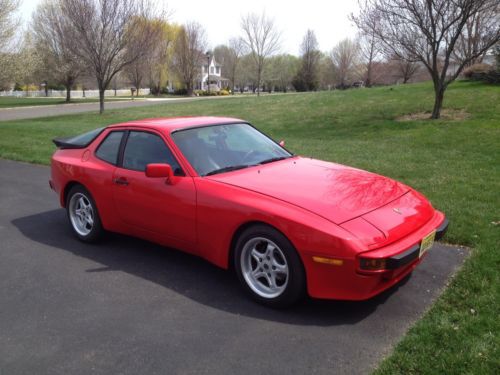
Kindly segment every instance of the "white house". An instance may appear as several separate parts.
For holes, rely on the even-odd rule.
[[[209,59],[205,57],[205,61],[201,65],[201,73],[196,83],[195,88],[199,90],[208,90],[208,82],[210,82],[210,91],[218,91],[223,88],[228,86],[229,80],[221,76],[221,64],[216,62],[214,56],[211,56],[209,65],[207,65]]]

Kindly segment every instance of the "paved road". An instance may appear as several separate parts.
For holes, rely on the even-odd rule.
[[[54,116],[86,112],[99,111],[99,103],[77,103],[71,104],[48,105],[28,107],[6,108],[0,110],[0,121],[4,121],[13,120]],[[109,101],[105,103],[105,109],[120,109],[124,108],[148,106],[170,103],[176,103],[197,100],[217,100],[233,98],[233,96],[225,96],[223,97],[182,98],[170,98],[139,100],[125,100]],[[238,97],[243,97],[239,95]]]
[[[128,237],[111,235],[100,245],[85,245],[73,239],[66,221],[65,212],[57,207],[57,198],[47,185],[49,170],[45,167],[0,160],[0,374],[313,374],[347,374],[368,373],[440,293],[450,276],[465,259],[464,249],[436,245],[423,263],[404,284],[370,301],[361,303],[309,301],[287,311],[271,310],[249,301],[240,289],[234,276],[194,257]]]

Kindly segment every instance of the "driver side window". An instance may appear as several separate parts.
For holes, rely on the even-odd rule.
[[[138,131],[131,131],[128,136],[127,142],[125,148],[123,158],[123,168],[139,171],[145,171],[147,164],[154,163],[169,163],[176,175],[183,175],[183,172],[175,158],[170,150],[159,136],[148,132]]]

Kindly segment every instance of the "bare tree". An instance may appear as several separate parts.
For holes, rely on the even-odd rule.
[[[361,18],[368,16],[377,17],[380,21],[375,33],[378,39],[382,42],[387,53],[414,61],[419,61],[426,67],[433,80],[435,95],[434,107],[430,118],[436,119],[440,117],[445,91],[449,84],[455,80],[466,66],[473,60],[485,53],[500,39],[500,24],[498,20],[498,0],[369,0],[360,15]],[[491,13],[496,13],[496,17],[489,18],[488,25],[484,25],[482,36],[478,42],[475,50],[462,56],[454,56],[454,52],[468,22],[476,16]],[[454,64],[453,72],[449,72],[450,63]]]
[[[281,37],[280,32],[277,31],[273,19],[269,18],[263,12],[260,16],[254,13],[250,13],[243,17],[242,16],[241,25],[244,35],[244,41],[249,50],[252,57],[257,75],[257,94],[260,95],[260,90],[262,78],[262,73],[265,65],[266,59],[279,51]]]
[[[366,62],[365,87],[371,87],[373,80],[373,65],[376,58],[378,54],[377,41],[373,34],[362,34],[359,39],[360,51],[363,58]]]
[[[235,85],[238,86],[240,92],[243,93],[246,88],[252,89],[254,93],[257,86],[256,81],[256,77],[255,66],[253,62],[253,59],[250,54],[246,54],[241,57],[236,69],[235,80]]]
[[[332,50],[330,54],[330,57],[335,67],[337,78],[337,84],[342,88],[346,88],[354,70],[357,64],[359,53],[359,45],[354,41],[350,39],[344,39],[337,44]]]
[[[62,2],[63,12],[68,24],[69,38],[73,41],[70,45],[71,50],[93,73],[97,81],[100,100],[100,113],[104,113],[104,94],[115,75],[138,59],[144,51],[150,48],[155,39],[152,33],[156,29],[148,27],[148,20],[155,16],[153,7],[148,0],[66,0]],[[132,42],[142,48],[129,48]],[[127,50],[134,50],[134,53],[126,54]]]
[[[331,58],[328,54],[322,52],[320,53],[318,74],[319,80],[319,89],[330,90],[334,86],[335,82],[334,80],[335,76],[335,68],[333,62]]]
[[[131,84],[133,88],[130,90],[135,90],[135,94],[138,98],[140,89],[142,85],[144,79],[147,75],[149,71],[148,62],[152,61],[145,56],[140,56],[142,57],[138,59],[124,68],[123,73],[128,80]]]
[[[316,90],[318,86],[318,70],[320,55],[317,39],[313,30],[308,29],[304,37],[300,47],[301,59],[301,66],[296,76],[293,81],[294,86],[297,91],[309,91]]]
[[[205,55],[204,52],[207,46],[204,28],[199,23],[191,22],[182,27],[178,35],[174,48],[174,67],[182,80],[183,81],[189,96],[193,96],[194,82],[195,78],[200,75],[201,68],[204,64]]]
[[[222,63],[222,75],[228,78],[230,82],[231,86],[231,91],[234,95],[234,90],[236,79],[237,69],[240,62],[241,58],[245,51],[245,44],[241,38],[231,38],[227,46],[223,45],[219,46],[214,49],[214,54],[217,62]]]
[[[491,27],[496,23],[500,23],[500,9],[497,7],[495,11],[476,13],[467,20],[464,28],[457,41],[456,47],[453,51],[453,59],[457,61],[462,61],[467,59],[466,67],[482,62],[487,50],[482,53],[478,53],[478,51],[481,47],[483,39],[491,33]]]
[[[133,56],[139,55],[140,56],[131,63],[123,68],[124,74],[136,90],[136,96],[139,96],[139,91],[144,80],[152,70],[152,65],[156,63],[168,49],[168,45],[172,40],[168,40],[165,46],[165,40],[167,36],[165,29],[167,26],[164,20],[154,20],[144,20],[145,24],[146,33],[155,39],[150,40],[150,48],[146,49],[139,43],[142,41],[144,29],[132,30],[129,37],[131,39],[125,51],[125,58],[132,60]]]
[[[396,77],[402,79],[403,83],[404,84],[408,83],[411,78],[418,72],[420,68],[419,63],[414,61],[402,58],[395,56],[392,61],[396,72]]]
[[[15,16],[15,14],[19,7],[20,1],[18,0],[0,0],[0,50],[4,48],[9,42],[14,35],[16,29],[19,23],[18,20]]]
[[[61,3],[59,0],[44,0],[38,7],[33,16],[33,29],[36,48],[40,52],[46,74],[62,85],[66,88],[66,102],[70,102],[71,98],[71,91],[76,80],[83,70],[83,66],[77,56],[71,52],[69,45],[74,42],[68,38],[71,34],[68,29],[68,23],[62,10]]]
[[[350,15],[350,19],[354,22],[360,31],[359,43],[360,47],[360,53],[363,59],[366,63],[366,67],[365,86],[370,87],[373,81],[373,65],[377,58],[380,57],[382,50],[381,44],[377,36],[377,30],[379,27],[380,20],[377,12],[371,12],[367,5],[367,0],[362,1],[364,2],[358,1],[360,8],[360,15],[356,16],[352,14]]]

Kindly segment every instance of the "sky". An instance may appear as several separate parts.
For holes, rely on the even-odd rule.
[[[348,37],[354,38],[357,30],[348,19],[348,15],[358,10],[357,0],[301,0],[247,0],[243,1],[235,0],[211,0],[207,1],[193,0],[156,0],[166,6],[172,14],[169,20],[180,24],[192,21],[200,23],[205,29],[210,48],[226,43],[232,37],[241,36],[240,17],[251,12],[260,14],[264,12],[269,17],[274,19],[277,28],[282,34],[281,53],[299,54],[299,46],[307,29],[312,29],[315,33],[321,50],[327,52],[337,43],[341,40]],[[23,0],[21,6],[21,16],[27,26],[32,13],[41,0]]]

